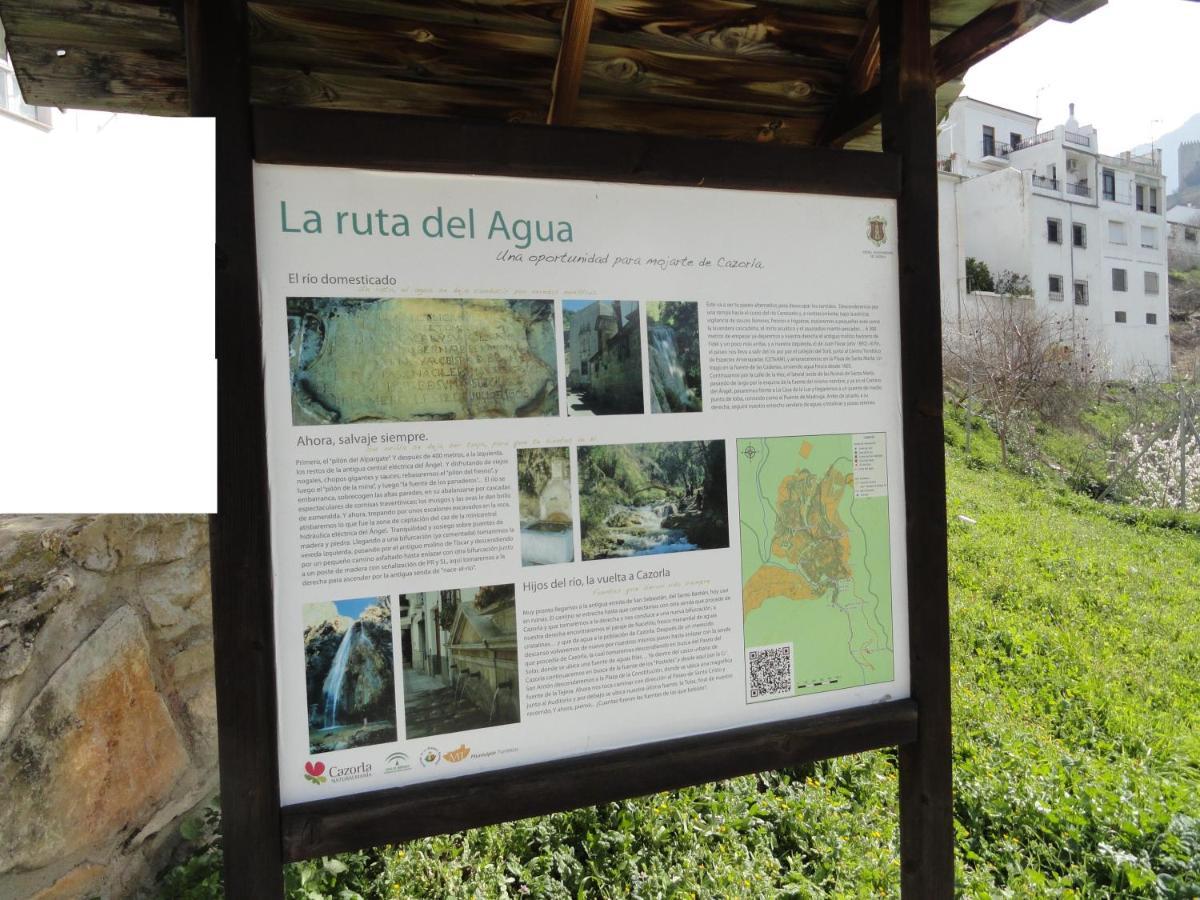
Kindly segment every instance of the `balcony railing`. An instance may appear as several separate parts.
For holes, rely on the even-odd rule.
[[[940,171],[948,173],[952,172],[953,157],[939,157],[937,161],[937,166]]]
[[[1064,138],[1066,141],[1087,147],[1091,147],[1091,140],[1090,136],[1070,131],[1064,131]]]
[[[1065,183],[1064,188],[1066,193],[1091,199],[1093,195],[1089,186],[1083,183]]]
[[[1006,157],[1010,151],[1010,147],[1007,143],[984,138],[982,142],[982,152],[984,157]]]
[[[1032,182],[1033,186],[1050,190],[1057,191],[1061,188],[1061,184],[1057,179],[1049,178],[1035,174],[1032,174]]]
[[[1056,133],[1052,130],[1047,132],[1041,133],[1025,139],[1017,143],[1011,148],[1013,151],[1025,149],[1054,139]]]

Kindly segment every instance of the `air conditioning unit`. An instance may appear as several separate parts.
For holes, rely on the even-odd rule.
[[[1066,160],[1066,168],[1068,172],[1075,172],[1077,169],[1077,160],[1071,159]]]

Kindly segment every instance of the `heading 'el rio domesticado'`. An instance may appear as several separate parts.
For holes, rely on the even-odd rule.
[[[328,222],[329,233],[352,236],[409,237],[414,233],[408,214],[382,210],[335,210],[331,217],[315,209],[306,209],[301,213],[288,210],[287,201],[280,201],[281,230],[286,233],[315,235],[325,234]],[[527,249],[535,243],[573,243],[573,228],[568,220],[518,218],[495,209],[491,214],[484,236],[485,240],[505,240],[520,249]],[[450,214],[439,205],[435,211],[420,217],[418,235],[434,239],[444,238],[472,240],[477,238],[477,216],[474,208],[469,208],[462,214]]]

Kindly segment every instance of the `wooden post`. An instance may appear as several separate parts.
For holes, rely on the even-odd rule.
[[[216,117],[216,334],[218,365],[218,513],[210,518],[213,618],[226,896],[233,898],[283,898],[283,887],[270,558],[262,352],[254,224],[246,6],[244,0],[187,0],[184,14],[191,115]]]
[[[953,896],[954,877],[948,612],[938,236],[934,68],[930,42],[930,0],[880,0],[882,114],[884,149],[899,154],[902,168],[898,231],[904,458],[907,516],[910,654],[912,695],[918,706],[918,741],[900,748],[901,895],[912,900],[934,900]]]

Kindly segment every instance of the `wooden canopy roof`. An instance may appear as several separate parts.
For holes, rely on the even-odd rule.
[[[340,109],[580,126],[804,145],[839,145],[868,132],[877,120],[878,32],[876,0],[693,0],[673,3],[662,0],[248,0],[252,102],[272,106]],[[38,105],[170,115],[188,114],[188,69],[182,25],[184,0],[0,0],[0,20],[26,102]],[[931,34],[938,85],[952,85],[938,99],[954,99],[954,80],[972,64],[1049,18],[1071,22],[1107,0],[933,0]]]

